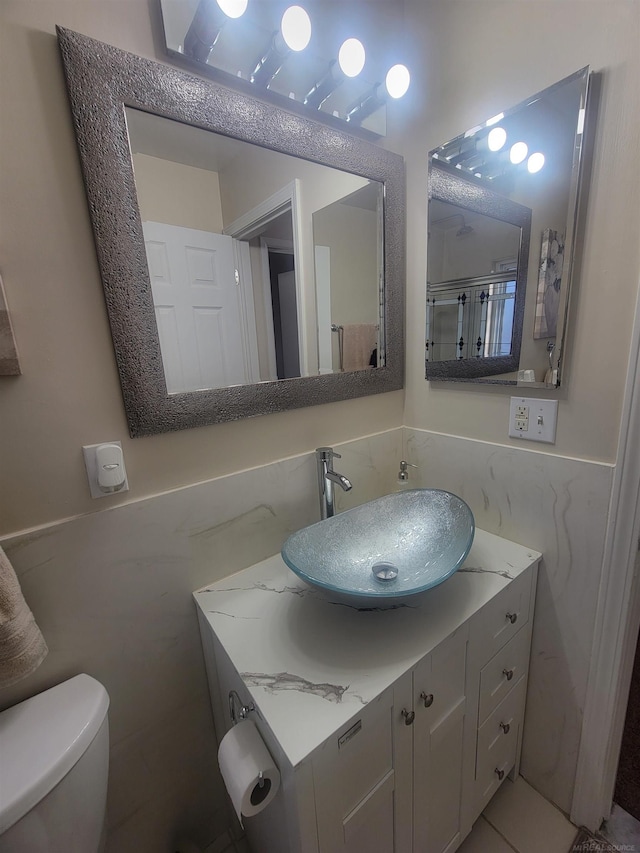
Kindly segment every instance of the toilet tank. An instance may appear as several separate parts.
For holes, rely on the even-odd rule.
[[[99,853],[101,843],[106,804],[108,768],[108,694],[102,685],[90,676],[82,674],[0,713],[0,853]]]

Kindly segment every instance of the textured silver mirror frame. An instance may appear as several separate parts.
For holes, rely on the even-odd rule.
[[[134,437],[211,424],[401,389],[404,381],[404,260],[405,205],[404,159],[366,141],[166,65],[126,52],[64,28],[56,27],[67,86],[130,435]],[[167,395],[125,116],[125,107],[133,107],[384,183],[384,246],[386,365],[380,368]]]

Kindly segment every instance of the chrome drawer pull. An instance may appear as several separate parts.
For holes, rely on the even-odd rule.
[[[504,770],[496,768],[494,772],[497,774],[499,780],[502,780],[505,774]]]
[[[507,619],[513,624],[517,621],[518,615],[517,613],[507,613],[506,615],[506,619]]]
[[[512,680],[514,673],[513,669],[504,669],[502,674],[506,677],[507,681],[508,681]]]
[[[413,724],[415,717],[415,711],[409,711],[408,712],[406,708],[402,708],[401,714],[405,721],[405,725],[409,726]]]
[[[428,694],[424,691],[420,693],[419,698],[423,700],[425,708],[429,708],[433,703],[434,699],[434,694]]]
[[[510,730],[510,724],[501,722],[498,726],[503,730],[504,734],[508,734]]]

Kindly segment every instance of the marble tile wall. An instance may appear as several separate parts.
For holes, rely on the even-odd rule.
[[[566,812],[570,810],[591,651],[594,620],[613,471],[610,465],[551,455],[535,449],[511,447],[415,429],[404,428],[406,458],[420,467],[410,470],[414,485],[444,488],[463,497],[471,507],[478,527],[544,553],[539,575],[521,773],[540,792]]]
[[[0,692],[0,708],[8,706],[83,670],[103,682],[111,696],[110,717],[111,748],[108,817],[108,853],[153,853],[169,849],[177,836],[187,835],[203,846],[225,833],[230,823],[225,796],[217,769],[216,748],[192,591],[278,552],[288,533],[319,519],[315,460],[312,452],[129,504],[101,511],[4,539],[1,543],[15,566],[25,595],[48,642],[50,654],[38,671],[24,682]],[[402,450],[401,428],[335,446],[342,456],[335,466],[353,481],[353,491],[337,496],[341,510],[386,493],[397,472]]]

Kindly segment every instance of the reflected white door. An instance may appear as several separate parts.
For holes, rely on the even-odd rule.
[[[208,388],[219,388],[251,381],[242,341],[240,294],[233,254],[233,239],[228,236],[156,222],[145,222],[143,227],[157,323],[168,394]]]

